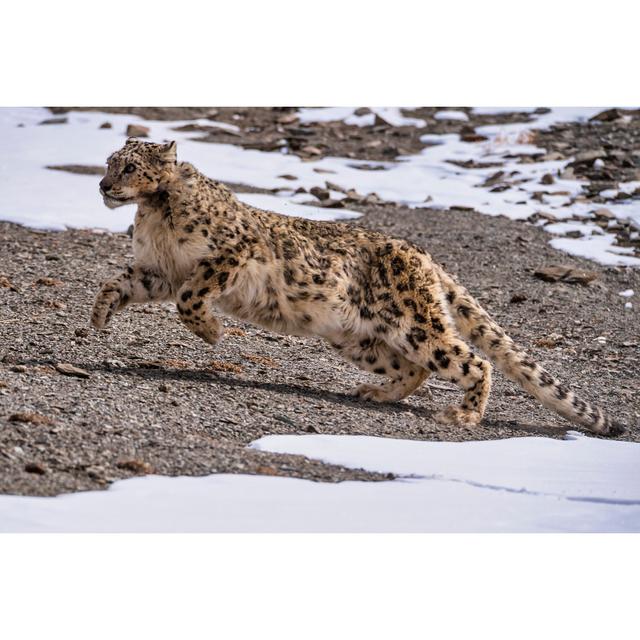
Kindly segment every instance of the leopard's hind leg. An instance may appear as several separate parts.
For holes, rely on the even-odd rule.
[[[435,373],[440,377],[455,383],[465,392],[461,404],[457,406],[450,406],[436,415],[436,420],[444,424],[474,425],[479,423],[483,416],[490,393],[491,383],[491,364],[478,356],[461,340],[457,337],[445,318],[425,309],[421,316],[425,318],[425,324],[416,323],[406,332],[395,337],[397,347],[404,355],[406,359]]]
[[[421,366],[410,361],[399,353],[394,351],[384,342],[375,338],[354,339],[349,337],[330,343],[339,353],[365,371],[388,377],[389,380],[379,385],[367,384],[362,384],[353,389],[352,394],[365,399],[380,402],[392,402],[400,400],[412,394],[430,375],[430,371]]]

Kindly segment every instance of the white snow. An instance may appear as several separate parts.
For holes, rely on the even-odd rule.
[[[615,234],[605,234],[599,235],[592,235],[581,238],[554,238],[549,242],[556,249],[578,256],[590,259],[605,265],[610,265],[614,266],[619,265],[636,266],[640,266],[640,259],[627,254],[631,254],[634,250],[629,247],[614,246]]]
[[[442,110],[435,113],[434,118],[438,120],[449,121],[468,121],[469,119],[468,115],[464,111],[448,110]]]
[[[408,441],[358,436],[269,436],[252,443],[259,450],[294,453],[350,467],[401,475],[395,481],[323,483],[287,478],[239,475],[170,478],[151,476],[116,482],[109,490],[46,498],[0,496],[0,531],[71,531],[94,532],[117,531],[218,532],[396,532],[640,532],[640,444],[601,440],[570,434],[567,440],[532,438],[457,443]]]
[[[632,297],[634,294],[634,290],[632,289],[629,289],[619,292],[619,295],[623,297]]]
[[[633,308],[633,303],[629,301],[627,302],[625,302],[624,307],[625,309],[630,310]]]

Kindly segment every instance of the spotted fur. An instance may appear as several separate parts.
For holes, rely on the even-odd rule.
[[[282,333],[321,337],[346,358],[364,370],[387,378],[383,385],[362,384],[353,391],[357,396],[381,402],[397,401],[413,393],[432,372],[457,384],[464,393],[461,405],[446,408],[435,416],[444,424],[479,424],[485,410],[491,387],[491,365],[471,350],[462,337],[486,354],[499,369],[546,406],[594,433],[616,435],[623,430],[600,409],[584,402],[537,364],[506,335],[474,298],[421,249],[409,243],[345,224],[318,222],[266,212],[240,203],[226,187],[204,176],[188,163],[177,163],[175,143],[160,145],[132,140],[108,159],[108,172],[100,184],[105,203],[111,207],[134,202],[138,204],[133,237],[135,265],[103,286],[93,306],[92,324],[102,329],[115,312],[134,302],[175,300],[182,323],[205,341],[214,345],[224,334],[216,310]]]

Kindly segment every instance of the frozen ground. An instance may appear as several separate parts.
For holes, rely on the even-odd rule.
[[[269,436],[252,443],[255,448],[275,452],[291,452],[351,467],[394,473],[402,477],[388,482],[317,483],[299,479],[238,475],[173,478],[150,476],[117,482],[107,491],[79,493],[51,498],[0,496],[0,531],[58,532],[63,531],[99,532],[103,531],[313,532],[640,532],[640,444],[598,440],[570,433],[567,439],[527,438],[462,443],[418,442],[359,436]]]
[[[567,206],[570,198],[581,191],[580,181],[558,179],[539,202],[531,197],[541,190],[539,181],[542,175],[563,169],[569,160],[521,163],[509,155],[538,153],[542,150],[528,143],[527,132],[559,122],[586,119],[597,113],[601,108],[558,108],[537,117],[534,122],[478,127],[476,132],[489,138],[485,143],[463,143],[457,134],[425,135],[423,140],[432,144],[419,154],[400,157],[398,162],[383,164],[387,170],[365,171],[356,168],[363,163],[353,159],[329,157],[309,163],[290,153],[247,150],[235,145],[204,143],[192,140],[194,134],[171,130],[185,123],[142,121],[130,115],[69,112],[67,125],[38,125],[51,114],[45,109],[4,108],[0,110],[0,218],[43,228],[90,227],[124,230],[133,220],[133,206],[109,212],[96,194],[96,177],[48,170],[47,165],[81,164],[102,166],[107,156],[122,145],[127,124],[140,122],[151,128],[151,140],[178,139],[180,158],[194,163],[204,173],[221,181],[279,190],[278,195],[263,200],[250,195],[251,201],[281,212],[319,219],[355,217],[354,211],[305,207],[299,203],[310,199],[309,194],[293,194],[298,187],[324,186],[326,176],[313,170],[330,170],[332,183],[363,194],[376,193],[383,199],[416,207],[472,207],[484,214],[524,219],[537,212],[550,212],[559,219],[591,214],[592,205],[577,203]],[[631,249],[614,246],[614,236],[585,225],[582,238],[554,238],[551,243],[559,249],[609,265],[640,265],[640,259],[628,254]],[[353,108],[332,108],[303,109],[299,112],[303,122],[339,119],[364,126],[371,123],[374,113],[356,116]],[[449,161],[496,162],[505,173],[513,175],[512,187],[498,193],[481,186],[497,167],[463,169]],[[640,226],[640,201],[634,199],[623,204],[614,203],[606,205],[615,216]],[[424,126],[423,120],[403,117],[398,108],[378,108],[373,110],[393,125]],[[442,117],[461,119],[465,112],[441,110]],[[98,129],[107,118],[113,125],[113,129]],[[620,188],[630,190],[639,185],[631,183]],[[283,179],[282,175],[295,176],[295,180]]]

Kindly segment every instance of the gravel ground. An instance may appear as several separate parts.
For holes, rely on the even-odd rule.
[[[0,222],[0,436],[0,493],[47,495],[106,487],[114,480],[138,474],[199,475],[220,472],[284,475],[323,481],[378,480],[387,476],[316,463],[299,456],[269,454],[246,449],[248,442],[267,434],[316,433],[359,434],[427,440],[471,440],[533,435],[562,437],[569,426],[497,373],[484,424],[469,429],[439,425],[432,418],[436,409],[460,399],[460,393],[446,382],[434,379],[423,391],[397,404],[380,405],[351,398],[346,391],[371,377],[340,359],[319,340],[281,336],[226,318],[227,336],[217,348],[205,344],[182,327],[172,305],[139,305],[120,313],[105,332],[88,328],[89,312],[100,281],[123,268],[131,259],[130,239],[124,234],[105,234],[82,230],[42,232]],[[356,223],[419,243],[465,283],[513,337],[528,348],[539,361],[590,400],[594,400],[632,428],[623,438],[640,442],[639,355],[638,305],[627,311],[618,292],[630,288],[640,292],[640,270],[605,267],[560,253],[548,246],[549,234],[530,224],[463,211],[410,210],[393,204],[349,204],[365,215]],[[545,282],[534,277],[534,270],[554,264],[568,265],[592,271],[598,276],[589,286]],[[245,117],[278,118],[290,110],[252,110]],[[220,109],[215,118],[232,120],[233,110]],[[153,113],[153,117],[185,118],[186,113]],[[428,119],[430,110],[417,110],[405,113]],[[347,149],[337,142],[327,149],[336,154]],[[61,363],[82,369],[73,376]],[[505,120],[526,117],[506,114]],[[203,117],[196,109],[188,117]]]
[[[98,234],[88,231],[38,232],[8,223],[0,223],[2,286],[0,290],[0,323],[3,339],[0,349],[0,488],[1,492],[40,495],[104,487],[116,479],[153,471],[167,475],[234,472],[297,476],[325,481],[381,478],[373,474],[343,469],[292,456],[273,455],[245,449],[247,443],[266,434],[307,433],[361,434],[429,440],[468,440],[544,434],[560,438],[568,426],[497,374],[485,422],[480,427],[460,428],[439,425],[432,420],[433,410],[460,397],[448,382],[432,381],[433,402],[423,392],[397,404],[380,405],[350,398],[347,389],[369,378],[317,340],[281,336],[227,319],[228,335],[219,347],[210,347],[184,329],[171,305],[139,305],[120,313],[105,332],[88,329],[89,311],[100,281],[126,264],[130,256],[130,240],[125,234]],[[639,271],[601,267],[560,254],[549,247],[545,233],[529,225],[459,211],[406,210],[396,207],[371,205],[358,223],[418,242],[467,283],[515,339],[528,346],[545,366],[627,423],[636,423],[640,414],[638,395],[638,311],[625,311],[619,291],[629,288],[640,290]],[[598,277],[589,287],[544,282],[531,276],[534,269],[553,263],[571,264],[597,271]],[[68,376],[55,368],[65,362],[86,371],[87,378]],[[640,440],[637,426],[625,438]]]

